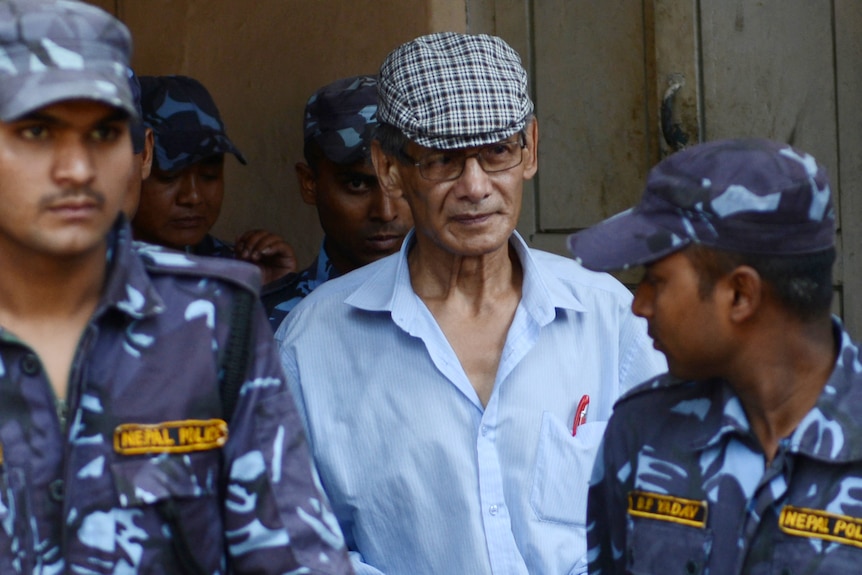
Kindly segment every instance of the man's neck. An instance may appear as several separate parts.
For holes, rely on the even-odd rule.
[[[66,258],[32,257],[26,258],[10,256],[9,250],[0,250],[0,269],[5,270],[0,276],[0,326],[14,334],[33,349],[40,358],[43,370],[57,397],[62,400],[67,397],[71,367],[83,333],[98,304],[106,275],[106,244],[102,244],[99,248],[83,255]]]
[[[734,374],[728,380],[741,400],[753,429],[760,442],[768,461],[774,458],[781,440],[791,435],[803,418],[814,406],[834,369],[838,344],[834,338],[830,319],[826,317],[816,321],[804,324],[793,322],[783,325],[777,324],[771,333],[747,346],[748,362],[739,362]],[[742,367],[747,363],[749,368]]]
[[[508,243],[502,248],[493,252],[476,256],[462,256],[449,253],[436,248],[432,248],[417,241],[408,254],[408,261],[412,286],[417,295],[424,300],[435,300],[439,301],[454,298],[471,301],[480,307],[485,301],[509,297],[515,294],[520,299],[522,276],[522,269],[520,261],[513,247]]]
[[[3,317],[36,318],[70,314],[82,307],[87,307],[98,301],[106,273],[106,243],[85,254],[69,257],[56,257],[0,251],[0,269],[5,270],[0,276],[0,313]]]

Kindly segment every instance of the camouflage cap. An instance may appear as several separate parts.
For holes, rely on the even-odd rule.
[[[179,170],[210,156],[231,152],[243,164],[247,163],[245,158],[228,137],[218,109],[209,92],[199,81],[187,76],[172,75],[168,76],[141,76],[139,78],[141,85],[141,101],[144,123],[154,131],[155,145],[154,160],[158,168],[165,171]]]
[[[527,74],[517,53],[500,38],[486,35],[473,35],[445,32],[423,36],[402,45],[388,55],[381,67],[379,77],[379,120],[401,130],[407,138],[420,145],[440,149],[464,148],[499,142],[523,129],[533,106],[527,90]]]
[[[141,105],[141,88],[139,79],[131,68],[127,68],[127,73],[133,101],[138,117],[132,120],[130,128],[133,150],[134,154],[139,154],[143,152],[145,145],[145,127],[142,120],[143,116]]]
[[[766,255],[797,255],[826,250],[835,244],[835,214],[831,202],[829,181],[825,171],[812,156],[781,143],[762,139],[736,139],[716,141],[695,146],[676,153],[665,159],[650,171],[642,198],[638,205],[590,228],[569,236],[568,245],[576,260],[589,269],[604,271],[651,263],[694,243],[733,252]]]
[[[47,105],[70,99],[90,99],[123,109],[134,117],[135,113],[126,73],[131,51],[131,36],[123,24],[103,10],[76,0],[0,0],[0,121],[11,121]]]
[[[370,157],[370,145],[377,122],[377,81],[375,76],[364,75],[340,79],[319,89],[310,97],[305,106],[304,133],[305,143],[314,142],[328,159],[337,164],[351,164]]]

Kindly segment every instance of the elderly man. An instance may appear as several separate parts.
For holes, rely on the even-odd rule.
[[[302,428],[283,380],[268,325],[255,299],[260,273],[248,264],[195,257],[132,243],[130,227],[121,212],[130,181],[141,169],[134,159],[129,120],[137,118],[127,74],[131,43],[129,32],[119,21],[92,5],[70,0],[0,0],[0,241],[0,557],[0,573],[279,573],[350,573],[342,538],[311,467]]]
[[[536,174],[539,130],[527,92],[527,76],[516,53],[499,38],[445,33],[421,37],[394,50],[383,63],[379,77],[379,126],[372,153],[379,182],[386,193],[408,200],[416,225],[399,252],[320,286],[291,312],[277,333],[283,364],[309,434],[312,452],[359,573],[396,575],[487,574],[556,575],[586,571],[585,517],[588,477],[610,407],[620,392],[665,369],[661,356],[650,348],[644,322],[630,314],[631,293],[610,276],[589,272],[565,258],[529,249],[516,230],[524,182]]]
[[[641,265],[646,269],[633,303],[634,313],[647,319],[656,348],[665,353],[670,372],[627,394],[614,408],[589,492],[590,573],[605,575],[634,573],[785,574],[857,574],[862,564],[862,452],[859,448],[862,431],[862,364],[859,347],[830,314],[835,221],[827,175],[811,156],[782,143],[765,140],[725,140],[702,144],[670,156],[650,172],[641,202],[635,208],[571,238],[572,252],[590,269],[610,269]]]

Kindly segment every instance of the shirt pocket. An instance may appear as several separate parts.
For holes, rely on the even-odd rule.
[[[571,427],[559,420],[552,412],[544,411],[537,451],[535,470],[531,492],[531,505],[538,518],[545,521],[585,528],[586,518],[587,494],[594,462],[607,422],[592,422],[580,425],[575,436],[571,435]]]
[[[857,547],[853,544],[827,541],[815,538],[808,538],[800,535],[775,544],[769,574],[774,575],[832,575],[850,573],[859,573],[862,568],[862,548]]]
[[[713,539],[711,530],[652,519],[633,519],[628,522],[628,533],[626,555],[627,572],[636,575],[674,574],[687,575],[698,575],[705,572]]]
[[[221,457],[219,449],[189,454],[166,454],[153,457],[116,462],[111,466],[120,509],[141,515],[135,521],[146,534],[145,538],[154,544],[169,544],[177,540],[176,533],[193,545],[192,552],[202,558],[202,565],[216,561],[223,549],[223,522],[219,497],[219,476],[221,465]]]
[[[220,463],[220,453],[217,449],[205,452],[177,455],[171,454],[114,462],[111,466],[120,506],[124,508],[148,506],[167,499],[197,499],[214,497],[217,491]]]

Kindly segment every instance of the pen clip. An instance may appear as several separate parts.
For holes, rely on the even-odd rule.
[[[590,400],[589,396],[585,394],[581,398],[577,406],[574,417],[572,431],[572,436],[575,436],[579,426],[586,423]]]

